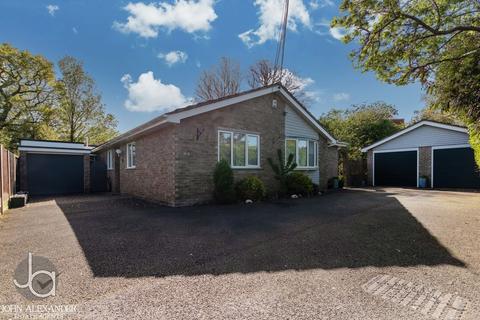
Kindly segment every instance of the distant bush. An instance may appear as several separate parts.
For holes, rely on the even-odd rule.
[[[236,187],[237,198],[243,201],[249,199],[255,201],[262,200],[265,196],[266,192],[264,184],[258,177],[254,176],[249,176],[237,182]]]
[[[220,160],[216,165],[214,172],[214,197],[217,202],[222,204],[231,203],[235,201],[235,196],[234,183],[233,172],[229,164],[224,160]]]
[[[313,183],[309,177],[303,173],[299,172],[294,172],[286,175],[286,183],[287,191],[290,195],[293,194],[300,194],[304,196],[312,195],[314,188]]]

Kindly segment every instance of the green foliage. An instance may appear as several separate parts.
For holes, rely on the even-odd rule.
[[[279,191],[280,195],[284,195],[287,190],[286,183],[286,179],[287,175],[295,169],[297,165],[294,161],[294,155],[290,153],[286,162],[282,150],[278,148],[277,153],[278,163],[275,163],[272,158],[268,158],[267,160],[275,175],[275,179],[279,180],[280,185],[280,189]]]
[[[299,172],[292,172],[286,176],[285,183],[286,181],[287,194],[300,194],[304,196],[312,195],[314,189],[314,185],[309,177],[303,173]]]
[[[27,51],[21,51],[5,43],[0,45],[0,142],[13,150],[20,138],[33,138],[46,139],[50,138],[51,120],[54,114],[52,108],[52,99],[56,83],[52,64],[42,56],[34,55]]]
[[[258,177],[254,176],[250,176],[241,180],[236,183],[236,188],[237,198],[244,201],[248,199],[255,201],[260,201],[265,197],[266,191],[265,187],[262,181]]]
[[[362,156],[360,149],[388,136],[403,128],[392,121],[394,117],[398,113],[394,106],[381,102],[376,102],[371,104],[354,105],[349,109],[344,110],[332,109],[327,113],[322,115],[319,120],[322,125],[328,131],[341,141],[348,143],[348,147],[341,152],[346,153],[349,159],[360,159]]]
[[[468,125],[468,126],[470,137],[469,141],[475,153],[475,158],[477,165],[480,170],[480,123],[472,123]]]
[[[413,124],[423,120],[428,120],[443,123],[461,126],[464,126],[464,122],[459,119],[458,117],[451,113],[445,112],[439,109],[434,108],[430,107],[423,108],[425,109],[415,111],[412,119],[410,124]]]
[[[98,144],[114,137],[117,133],[116,128],[117,122],[114,116],[106,113],[100,95],[96,93],[94,81],[84,72],[82,64],[71,57],[66,57],[59,62],[62,79],[56,80],[52,63],[40,55],[33,55],[27,51],[21,51],[7,44],[0,44],[0,142],[13,150],[20,138],[61,140],[83,142],[88,136],[90,144]]]
[[[234,181],[233,172],[229,165],[227,161],[221,159],[216,165],[214,172],[214,196],[215,200],[219,203],[225,204],[234,202],[235,198]]]
[[[114,137],[117,133],[116,129],[117,121],[113,115],[105,113],[105,108],[101,100],[101,95],[96,92],[94,80],[83,70],[83,66],[81,62],[72,57],[67,56],[58,62],[62,77],[60,81],[61,85],[57,91],[60,99],[60,103],[57,122],[59,135],[61,140],[76,142],[83,142],[87,137],[90,144],[100,144]]]
[[[419,81],[428,94],[434,108],[452,113],[468,125],[478,123],[480,119],[480,47],[480,13],[478,1],[467,0],[449,1],[428,0],[406,1],[360,0],[361,1],[343,0],[340,8],[342,16],[332,20],[332,26],[346,30],[345,42],[356,42],[360,47],[351,54],[356,66],[363,71],[374,71],[381,80],[398,85],[404,85],[412,82]],[[471,138],[474,142],[477,129],[473,129]],[[476,149],[476,157],[480,160],[480,150]]]

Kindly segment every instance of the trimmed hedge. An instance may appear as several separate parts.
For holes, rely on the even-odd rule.
[[[313,184],[311,180],[308,176],[303,173],[299,172],[292,172],[286,176],[286,186],[288,194],[300,194],[304,196],[307,196],[312,194],[314,190]]]
[[[249,199],[253,201],[260,201],[265,197],[266,191],[264,184],[258,177],[254,176],[250,176],[241,180],[236,183],[236,188],[237,198],[243,201]]]

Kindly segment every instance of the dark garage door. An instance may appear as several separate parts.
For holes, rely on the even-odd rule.
[[[433,186],[436,188],[480,188],[480,176],[475,163],[473,149],[469,148],[456,148],[454,149],[442,149],[434,150],[433,173]]]
[[[27,164],[28,190],[31,195],[49,195],[60,194],[83,193],[83,156],[73,155],[30,154],[27,155]]]
[[[374,153],[374,171],[375,185],[380,186],[414,187],[417,187],[417,151],[404,151],[400,152]]]

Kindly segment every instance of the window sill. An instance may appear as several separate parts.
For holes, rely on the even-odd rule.
[[[107,171],[113,171],[113,168],[107,168]]]
[[[296,171],[312,171],[317,170],[319,169],[318,165],[317,167],[297,167],[293,170]]]
[[[136,169],[136,167],[126,167],[127,171],[128,170]]]
[[[260,170],[263,168],[259,167],[231,167],[232,170]]]

